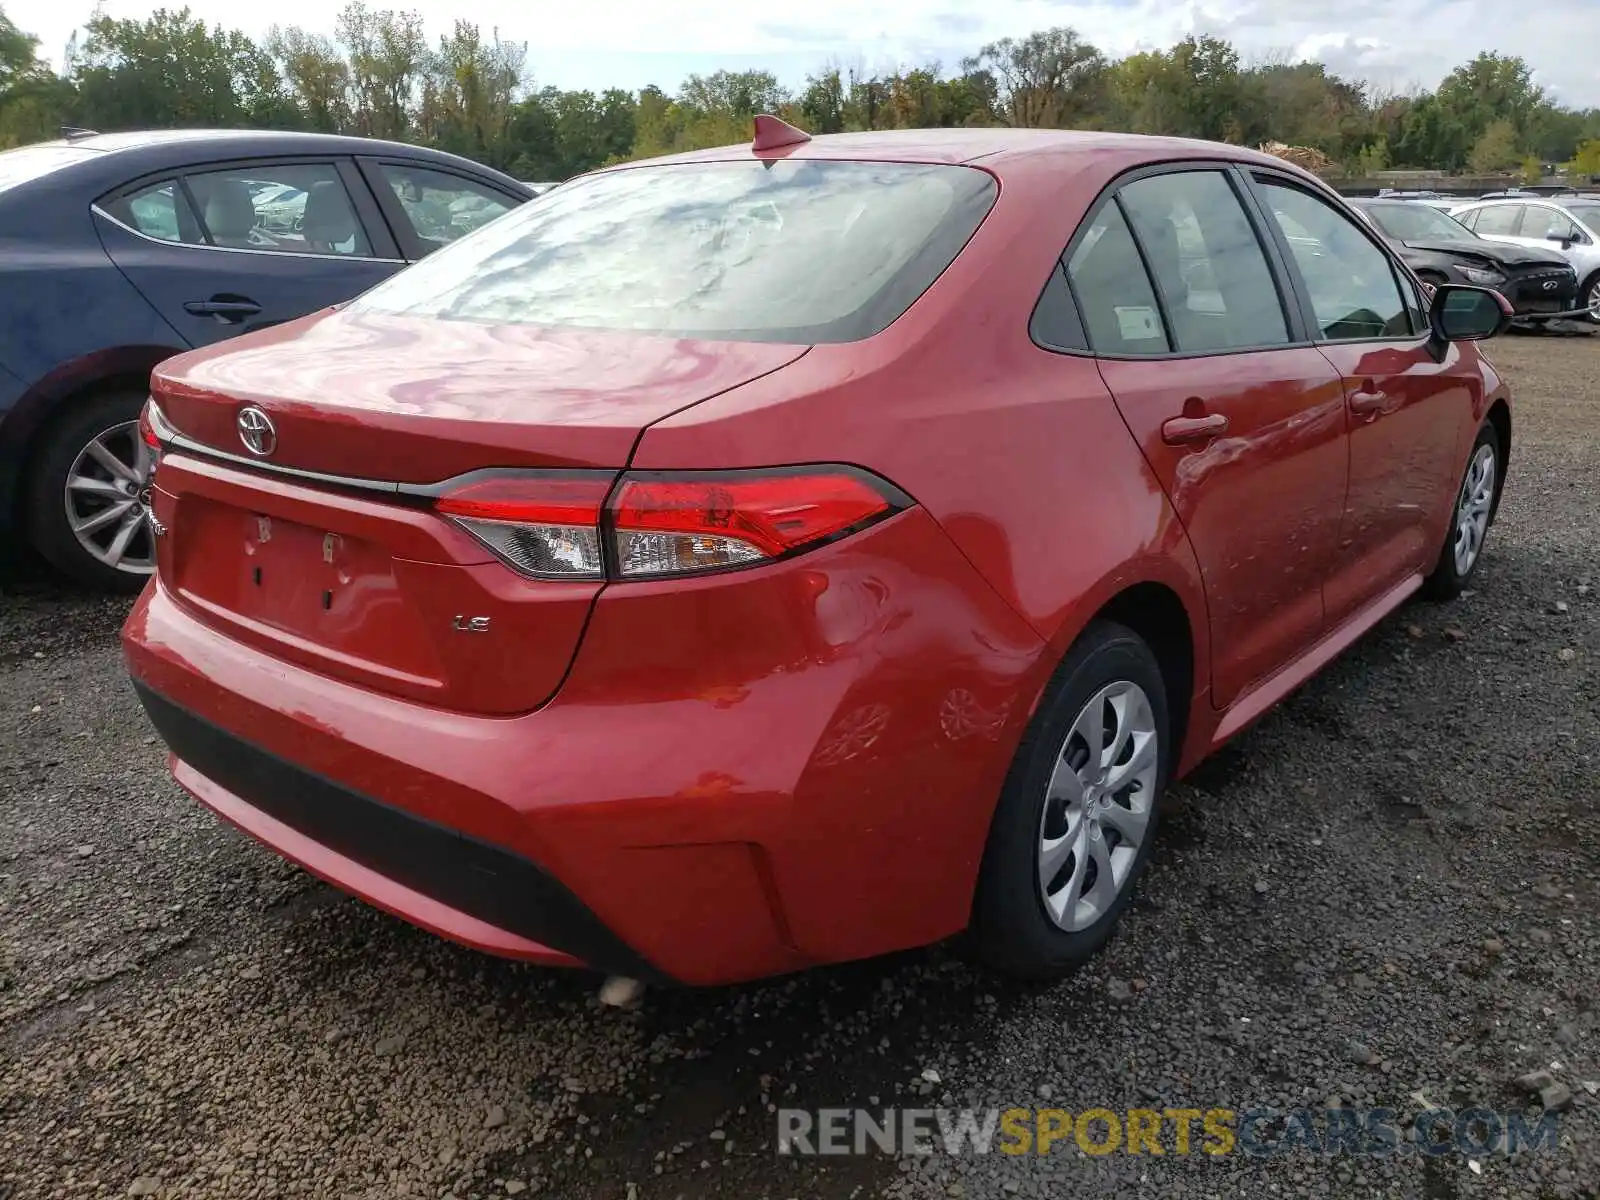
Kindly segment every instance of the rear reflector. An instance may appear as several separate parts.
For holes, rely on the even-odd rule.
[[[756,565],[808,550],[863,528],[910,505],[910,499],[879,479],[855,468],[833,466],[754,472],[641,473],[624,476],[613,492],[609,476],[598,474],[496,475],[448,486],[435,506],[522,575],[540,579],[637,579],[690,575]]]

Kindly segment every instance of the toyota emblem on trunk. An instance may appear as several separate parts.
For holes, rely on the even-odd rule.
[[[246,448],[256,455],[264,457],[270,455],[276,447],[277,437],[275,426],[266,412],[255,406],[247,406],[239,411],[236,421],[239,436]]]

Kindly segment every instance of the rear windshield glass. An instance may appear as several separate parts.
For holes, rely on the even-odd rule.
[[[99,151],[61,146],[36,146],[12,150],[0,153],[0,191],[40,177],[58,168],[94,156]]]
[[[606,173],[557,187],[536,204],[522,206],[374,288],[349,309],[460,320],[635,331],[695,338],[816,343],[853,341],[877,333],[904,312],[954,259],[993,203],[996,184],[986,172],[959,166],[890,163],[751,160],[643,167]]]
[[[1477,240],[1476,235],[1449,215],[1427,205],[1410,202],[1369,205],[1366,210],[1386,234],[1401,241],[1448,240]]]

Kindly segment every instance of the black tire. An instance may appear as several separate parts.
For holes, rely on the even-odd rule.
[[[100,591],[134,593],[142,589],[150,574],[119,570],[98,560],[80,544],[69,523],[64,497],[68,474],[82,450],[98,436],[119,425],[136,420],[146,398],[144,392],[120,391],[104,393],[76,404],[45,429],[35,447],[32,465],[22,497],[22,520],[34,549],[61,573],[82,584]]]
[[[1424,582],[1423,593],[1426,598],[1437,601],[1453,600],[1462,592],[1476,573],[1483,556],[1484,545],[1481,541],[1466,570],[1462,571],[1458,566],[1455,552],[1462,505],[1470,475],[1482,449],[1487,446],[1493,454],[1494,474],[1483,539],[1492,525],[1504,476],[1503,467],[1505,459],[1497,431],[1491,423],[1486,421],[1479,430],[1452,501],[1450,520],[1434,568]]]
[[[1600,271],[1596,271],[1580,285],[1579,303],[1587,305],[1590,297],[1598,286],[1600,288]],[[1595,324],[1600,324],[1600,318],[1596,318],[1592,310],[1583,319]]]
[[[1159,817],[1159,799],[1169,777],[1174,754],[1166,689],[1157,661],[1145,642],[1126,626],[1098,620],[1083,633],[1059,666],[1017,753],[997,806],[986,845],[966,943],[968,953],[1004,973],[1023,979],[1058,979],[1092,956],[1109,938],[1148,860]],[[1114,901],[1090,925],[1069,933],[1047,912],[1040,882],[1040,843],[1052,771],[1065,750],[1075,720],[1102,688],[1122,682],[1136,684],[1148,698],[1156,740],[1155,781],[1149,795],[1150,812],[1136,856]]]

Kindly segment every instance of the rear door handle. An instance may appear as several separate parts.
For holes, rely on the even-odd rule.
[[[1383,410],[1388,400],[1387,394],[1377,390],[1362,390],[1351,393],[1348,398],[1349,407],[1355,413],[1365,415],[1370,414],[1375,415]]]
[[[1229,424],[1227,417],[1219,412],[1202,416],[1181,416],[1168,419],[1161,427],[1162,440],[1169,445],[1182,445],[1209,440],[1226,432]]]
[[[185,311],[196,316],[213,316],[223,323],[236,323],[263,311],[260,304],[246,297],[223,294],[201,301],[191,301],[184,304]]]

